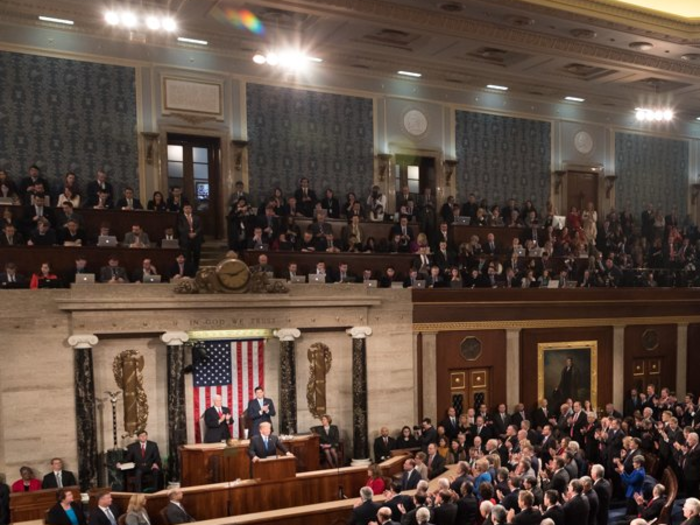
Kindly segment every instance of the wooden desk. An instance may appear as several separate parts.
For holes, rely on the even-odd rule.
[[[44,520],[46,513],[52,506],[56,504],[56,497],[57,489],[47,489],[30,492],[10,493],[10,519],[11,523],[33,520]],[[80,501],[80,491],[78,486],[71,486],[64,489],[73,493],[75,501]]]
[[[402,455],[392,455],[392,457],[380,463],[379,467],[383,476],[390,478],[392,478],[398,474],[403,472],[403,467],[405,460],[413,456],[409,454],[404,454]]]
[[[292,507],[300,505],[337,501],[340,490],[348,496],[356,495],[367,480],[367,467],[348,467],[338,469],[299,473],[295,477],[272,481],[247,480],[183,488],[184,498],[182,503],[190,514],[200,520],[205,520]],[[162,491],[154,494],[146,494],[146,506],[153,525],[164,525],[161,521],[159,511],[168,504],[167,491]],[[131,493],[122,493],[112,492],[113,500],[123,513],[126,510]]]
[[[522,240],[524,235],[528,232],[528,228],[512,228],[501,226],[497,227],[485,226],[470,226],[458,224],[452,224],[449,230],[457,249],[462,242],[469,242],[473,235],[477,235],[482,246],[486,243],[487,235],[493,232],[495,245],[503,252],[512,246],[512,239],[517,237]],[[545,234],[545,230],[541,227],[538,231],[538,239],[541,239],[540,245],[544,245]]]
[[[252,462],[253,478],[263,481],[270,481],[279,480],[287,478],[292,478],[296,476],[296,458],[289,456],[281,456],[277,457],[271,457]]]
[[[181,483],[183,487],[230,481],[250,478],[250,459],[248,455],[249,440],[242,440],[232,447],[227,447],[222,444],[196,444],[180,446],[179,450],[182,469]],[[311,434],[295,436],[293,439],[282,442],[296,456],[296,471],[301,472],[319,470],[319,452],[320,448],[318,436]]]

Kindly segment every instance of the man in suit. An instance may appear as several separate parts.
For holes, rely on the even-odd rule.
[[[178,229],[180,246],[186,255],[186,259],[196,268],[198,268],[201,254],[201,247],[204,238],[202,228],[202,223],[201,218],[193,214],[193,207],[189,204],[184,204],[182,213],[178,218]]]
[[[150,247],[150,239],[148,234],[143,230],[139,224],[133,224],[130,232],[127,232],[124,237],[123,244],[124,247],[133,248],[146,248]]]
[[[422,422],[422,428],[421,433],[419,439],[423,452],[427,453],[428,447],[431,443],[436,445],[438,440],[437,431],[432,425],[432,420],[429,418],[424,418]]]
[[[437,525],[444,525],[455,524],[458,510],[456,503],[453,500],[452,491],[445,489],[443,489],[438,491],[435,496],[433,510],[433,522]]]
[[[222,406],[222,399],[220,395],[215,395],[213,406],[206,409],[203,416],[206,429],[204,440],[205,443],[217,443],[229,439],[231,436],[229,428],[233,421],[229,408]]]
[[[372,501],[373,497],[373,493],[371,487],[362,487],[360,490],[360,500],[354,507],[351,515],[347,522],[348,525],[367,525],[371,522],[374,522],[377,516],[378,506]]]
[[[246,412],[248,418],[252,420],[253,425],[250,431],[249,437],[255,436],[260,434],[259,427],[261,423],[266,422],[271,423],[271,418],[276,415],[275,407],[272,399],[264,397],[264,389],[260,386],[255,387],[255,397],[249,401]]]
[[[544,507],[545,511],[542,516],[543,519],[551,519],[554,523],[554,525],[565,525],[565,518],[563,508],[559,503],[560,495],[558,491],[554,490],[546,490],[544,497]]]
[[[543,469],[540,470],[540,475],[542,479],[543,488],[546,490],[556,490],[559,495],[563,494],[567,491],[567,487],[570,480],[569,474],[565,468],[565,460],[561,457],[557,457],[552,460],[551,466],[553,471],[551,479],[547,479],[548,477]]]
[[[143,207],[139,199],[134,197],[134,190],[130,187],[126,187],[124,190],[124,196],[117,202],[116,209],[119,210],[129,211],[130,210],[143,210]]]
[[[396,443],[395,439],[390,436],[388,427],[382,427],[380,430],[380,434],[374,441],[373,447],[375,464],[381,462],[391,457],[391,452],[394,448]]]
[[[676,462],[681,468],[685,486],[685,492],[687,497],[692,498],[697,498],[700,496],[699,492],[700,480],[700,447],[698,444],[699,438],[697,433],[691,431],[686,439],[685,445],[675,443],[676,453]]]
[[[584,445],[583,436],[583,430],[587,425],[587,415],[583,412],[581,404],[579,401],[575,401],[573,405],[573,413],[570,417],[568,423],[568,432],[571,438],[579,443],[580,447]]]
[[[15,289],[28,288],[29,283],[24,275],[17,273],[17,269],[16,264],[12,262],[5,263],[5,271],[0,274],[0,289]]]
[[[131,462],[135,463],[134,473],[134,488],[135,492],[142,492],[142,481],[144,474],[152,473],[157,491],[162,489],[162,476],[160,475],[162,467],[162,463],[158,447],[156,443],[148,440],[148,431],[142,430],[137,433],[138,440],[127,447],[127,453],[125,458],[125,462]]]
[[[683,506],[683,516],[687,519],[680,524],[682,525],[700,525],[700,500],[693,498],[688,498],[685,502]]]
[[[300,187],[295,192],[294,196],[296,199],[299,211],[306,217],[312,217],[313,210],[317,201],[315,192],[310,187],[308,178],[304,177],[300,179]]]
[[[406,459],[403,466],[404,471],[402,475],[401,482],[401,491],[413,490],[417,487],[418,483],[421,479],[421,476],[419,472],[416,468],[416,463],[414,459]]]
[[[28,171],[28,175],[21,180],[18,189],[19,196],[24,197],[33,190],[35,185],[39,184],[46,188],[48,183],[40,174],[39,166],[31,165]]]
[[[492,420],[492,428],[495,435],[494,437],[504,440],[508,426],[511,425],[511,416],[507,413],[507,409],[506,404],[502,403],[498,405],[497,412],[493,415]]]
[[[193,278],[195,276],[196,272],[192,265],[186,261],[184,254],[180,253],[176,257],[175,261],[168,270],[168,277],[170,281],[175,281],[187,277]]]
[[[293,456],[284,445],[278,437],[271,434],[272,427],[271,423],[266,421],[259,424],[259,434],[252,437],[249,444],[248,454],[253,463],[271,456],[275,456],[279,450],[286,456]]]
[[[165,514],[168,521],[169,525],[177,525],[196,521],[196,519],[187,512],[182,504],[182,502],[184,495],[183,491],[179,489],[173,489],[168,494],[169,502],[165,510]]]
[[[475,423],[472,427],[472,436],[476,437],[479,436],[484,444],[493,436],[490,429],[486,424],[483,416],[479,415],[480,416],[476,416]]]
[[[111,183],[107,182],[107,176],[106,172],[102,170],[97,170],[96,179],[88,183],[86,190],[86,201],[84,207],[87,208],[92,208],[100,202],[99,191],[106,195],[105,202],[107,207],[111,208],[113,204],[114,192]]]
[[[334,197],[333,190],[329,188],[330,189],[326,189],[325,196],[321,202],[322,208],[326,210],[328,218],[340,218],[340,207],[338,199]]]
[[[52,471],[44,476],[42,483],[42,489],[47,489],[68,487],[77,485],[77,481],[73,473],[63,469],[63,463],[61,458],[52,458],[51,463]]]
[[[113,284],[118,283],[128,283],[129,281],[125,268],[119,265],[119,260],[114,254],[108,258],[108,265],[101,268],[100,273],[100,282]]]
[[[12,224],[6,224],[3,231],[0,235],[0,246],[19,246],[24,244],[24,238],[20,233],[16,231],[16,227]]]
[[[255,226],[261,228],[264,238],[267,239],[267,243],[277,238],[281,228],[279,217],[275,213],[275,208],[270,205],[266,207],[262,216],[257,217]]]
[[[599,510],[599,500],[597,494],[593,488],[593,480],[588,476],[582,476],[580,480],[583,486],[583,496],[587,499],[589,504],[588,525],[597,525],[597,518]]]
[[[392,519],[392,510],[389,506],[384,506],[378,509],[376,514],[377,520],[378,525],[400,525],[400,523]]]
[[[588,517],[590,509],[588,500],[583,494],[583,484],[578,480],[571,480],[568,486],[567,500],[563,507],[566,525],[589,525]]]
[[[516,508],[511,508],[508,513],[508,523],[511,523],[515,525],[539,525],[542,519],[541,511],[534,507],[534,495],[529,491],[523,490],[518,493],[518,507],[522,510],[516,515]]]
[[[548,401],[546,398],[542,398],[539,402],[538,407],[532,414],[532,419],[533,427],[539,431],[541,431],[549,422],[549,420],[552,416],[549,410],[548,405]]]
[[[642,494],[636,494],[634,498],[638,505],[637,512],[637,516],[649,522],[653,520],[658,520],[663,509],[666,504],[667,500],[665,496],[665,487],[661,484],[656,484],[652,490],[652,497],[649,501],[645,501]]]
[[[459,424],[455,407],[449,407],[447,411],[447,417],[440,422],[440,426],[442,426],[445,430],[445,435],[451,440],[456,439],[459,432]]]
[[[523,403],[519,403],[514,407],[514,411],[511,417],[511,424],[515,425],[516,429],[520,429],[522,421],[529,420],[529,418],[527,414]]]
[[[608,515],[612,493],[612,488],[609,481],[604,478],[605,470],[603,466],[599,464],[594,464],[591,469],[591,476],[594,481],[593,483],[593,487],[598,497],[598,506],[597,525],[608,525]]]
[[[91,510],[89,521],[90,525],[117,525],[117,519],[120,514],[118,509],[112,503],[112,499],[111,492],[107,490],[102,490],[96,494],[97,506]]]
[[[434,443],[430,443],[428,447],[426,464],[428,468],[428,478],[432,479],[438,476],[444,472],[445,468],[445,459],[438,453],[437,449],[437,445]]]
[[[263,253],[258,256],[258,264],[254,265],[250,268],[251,273],[274,273],[274,269],[272,265],[268,264],[268,255]]]

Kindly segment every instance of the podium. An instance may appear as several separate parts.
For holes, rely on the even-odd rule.
[[[296,458],[293,456],[272,456],[252,463],[252,477],[265,481],[271,481],[280,480],[286,478],[294,478],[296,475]]]

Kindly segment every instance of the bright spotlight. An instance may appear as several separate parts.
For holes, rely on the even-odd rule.
[[[156,17],[154,16],[150,16],[146,18],[146,24],[149,29],[154,30],[159,30],[161,27],[161,21]]]
[[[267,63],[272,66],[277,66],[280,62],[280,58],[277,54],[273,53],[269,53],[267,56]]]
[[[112,11],[108,11],[105,15],[105,20],[107,24],[114,26],[118,24],[119,24],[120,18],[118,14],[116,12]]]
[[[265,64],[267,62],[267,58],[263,55],[259,53],[255,55],[254,55],[253,59],[254,63],[261,65]]]
[[[175,19],[169,18],[171,17],[167,17],[162,20],[162,27],[165,31],[172,32],[176,30],[177,26],[174,20]]]
[[[128,12],[125,12],[120,15],[120,20],[123,26],[127,28],[134,28],[137,24],[137,20],[136,16],[132,13]]]

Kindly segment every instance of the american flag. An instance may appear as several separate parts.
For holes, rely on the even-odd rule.
[[[243,438],[238,433],[240,415],[247,407],[248,401],[254,397],[254,388],[259,385],[264,387],[264,338],[255,340],[215,340],[200,342],[198,347],[193,347],[193,360],[195,440],[198,443],[202,442],[200,420],[206,409],[213,405],[213,397],[218,394],[222,396],[222,405],[230,408],[234,423],[231,429],[232,438]]]

